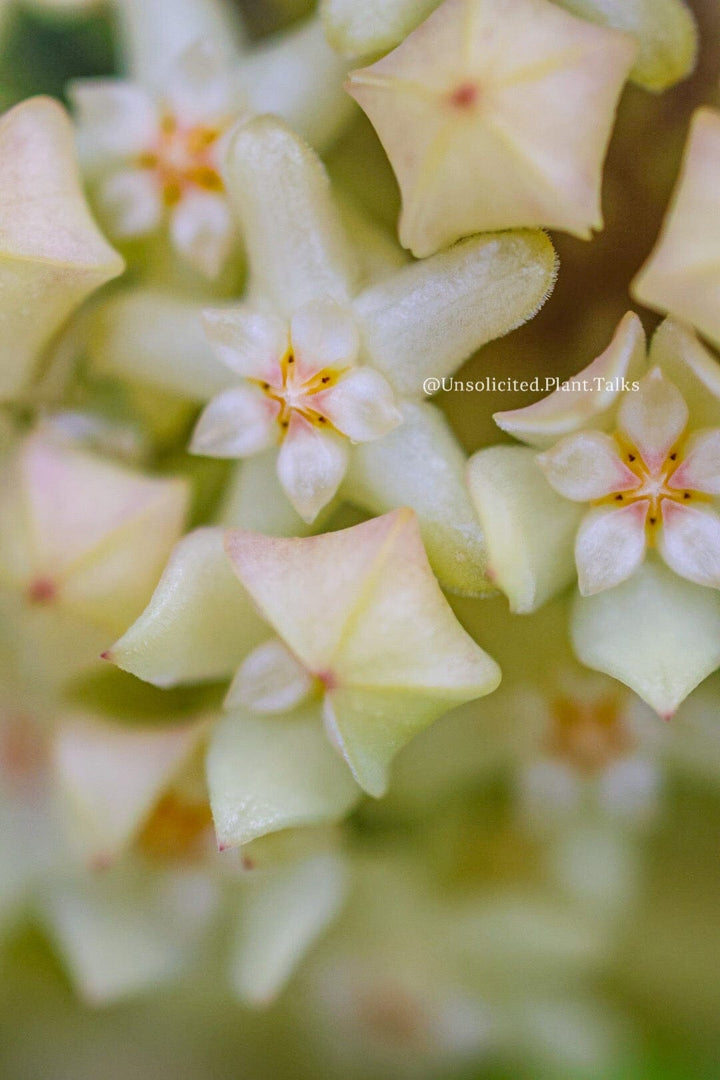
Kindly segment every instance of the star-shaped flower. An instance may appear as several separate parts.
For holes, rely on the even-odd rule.
[[[496,447],[479,452],[470,462],[470,486],[487,533],[491,572],[516,611],[531,611],[571,580],[576,562],[580,592],[573,619],[574,644],[581,659],[624,680],[661,713],[672,713],[690,690],[720,663],[719,604],[716,590],[720,587],[720,518],[714,504],[720,489],[720,372],[716,363],[691,335],[668,321],[656,332],[647,361],[642,326],[632,312],[623,319],[609,348],[579,375],[531,407],[495,415],[500,427],[544,453],[513,447]],[[672,623],[685,634],[682,648],[676,648]]]
[[[349,89],[374,124],[398,178],[403,201],[400,229],[401,242],[419,256],[427,255],[469,233],[522,226],[553,226],[585,238],[603,225],[600,204],[601,171],[618,97],[635,58],[636,44],[629,35],[576,19],[546,0],[447,0],[396,49],[372,66],[350,74]]]

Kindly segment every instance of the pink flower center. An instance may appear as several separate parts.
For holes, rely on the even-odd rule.
[[[221,192],[225,189],[217,167],[217,142],[222,132],[220,126],[202,125],[183,126],[174,116],[167,114],[161,122],[155,147],[141,155],[138,161],[139,167],[153,171],[162,190],[164,203],[168,206],[176,205],[188,190],[194,188],[210,192]]]
[[[347,369],[323,368],[304,378],[297,375],[297,361],[291,349],[280,360],[281,381],[279,386],[264,381],[259,384],[264,393],[278,406],[277,421],[283,433],[288,429],[293,411],[310,423],[319,428],[332,428],[333,426],[328,418],[322,411],[320,403],[316,396],[336,385]]]
[[[637,449],[620,436],[616,435],[620,446],[620,457],[637,479],[637,486],[630,490],[613,493],[598,501],[602,504],[611,503],[622,505],[645,502],[648,507],[646,526],[651,538],[661,519],[661,504],[667,499],[685,506],[691,501],[705,498],[700,493],[683,487],[677,487],[672,484],[673,476],[678,468],[680,454],[678,448],[673,448],[659,467],[654,470],[649,469]]]

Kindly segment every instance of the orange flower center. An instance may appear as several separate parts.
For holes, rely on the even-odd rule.
[[[141,168],[152,170],[156,175],[163,192],[163,199],[167,206],[175,205],[189,189],[194,188],[210,192],[221,192],[225,189],[216,162],[217,142],[223,130],[218,126],[200,125],[184,126],[173,116],[167,114],[162,120],[155,149],[142,154],[138,163]]]
[[[627,755],[633,749],[634,741],[625,723],[622,711],[616,698],[610,696],[593,701],[584,702],[569,698],[559,698],[553,705],[551,727],[545,746],[552,755],[565,762],[584,775],[592,775],[600,772],[613,762]]]

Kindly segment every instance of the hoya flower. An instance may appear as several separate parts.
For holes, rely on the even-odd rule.
[[[169,685],[235,673],[225,704],[228,713],[212,734],[208,760],[208,776],[216,829],[221,846],[238,846],[272,831],[336,819],[345,814],[364,790],[378,797],[386,790],[392,757],[415,735],[452,706],[492,691],[500,680],[497,666],[459,625],[431,573],[413,514],[405,509],[335,533],[300,539],[278,539],[231,529],[222,542],[222,530],[200,530],[180,543],[148,609],[107,655],[117,665],[151,682]]]
[[[24,439],[4,462],[0,482],[0,631],[2,638],[0,661],[9,684],[24,678],[34,687],[67,679],[97,659],[99,654],[142,610],[156,584],[171,548],[181,533],[187,506],[188,488],[183,480],[152,478],[74,448],[39,430]]]
[[[424,399],[424,380],[454,371],[474,349],[530,317],[546,297],[554,279],[554,254],[543,234],[510,233],[500,237],[476,237],[433,259],[391,271],[362,288],[360,263],[329,192],[326,175],[314,154],[279,121],[261,117],[237,130],[227,160],[227,184],[244,233],[250,271],[248,296],[241,308],[212,311],[206,315],[207,332],[219,359],[243,381],[214,397],[200,418],[191,446],[196,453],[235,457],[255,456],[264,475],[274,467],[261,452],[280,444],[275,463],[280,484],[301,516],[311,522],[336,492],[376,514],[406,504],[418,512],[433,563],[445,584],[462,591],[477,592],[483,589],[483,544],[461,479],[463,454],[443,419]]]
[[[694,64],[697,45],[697,32],[692,13],[683,0],[554,0],[560,7],[581,18],[630,33],[639,41],[639,50],[630,78],[648,90],[664,90],[689,74]],[[397,45],[440,4],[440,0],[381,0],[375,3],[364,0],[323,0],[322,9],[329,41],[341,51],[354,57],[384,52]]]
[[[720,663],[720,519],[713,504],[720,487],[720,393],[716,362],[689,333],[667,321],[657,332],[646,360],[643,329],[632,312],[623,319],[609,348],[580,374],[534,405],[494,417],[502,429],[536,449],[502,446],[481,451],[470,461],[470,486],[488,537],[490,571],[516,611],[531,611],[572,580],[576,569],[580,592],[573,617],[573,643],[581,661],[624,680],[659,712],[671,715],[690,690]],[[682,647],[675,646],[680,624]]]
[[[216,279],[239,244],[221,170],[229,131],[237,121],[258,112],[278,111],[312,134],[335,133],[338,91],[330,88],[343,72],[341,63],[324,44],[320,27],[314,21],[264,48],[244,66],[239,52],[220,36],[213,5],[193,3],[190,24],[198,33],[205,27],[207,35],[190,41],[178,55],[176,41],[161,41],[166,27],[154,5],[120,5],[130,26],[131,56],[146,56],[147,43],[161,37],[151,79],[145,60],[136,64],[141,76],[134,79],[76,80],[68,90],[76,112],[81,159],[100,214],[112,236],[122,242],[166,232],[174,252],[207,279]],[[283,66],[291,71],[296,64],[306,65],[314,78],[291,82],[281,76]],[[164,14],[173,24],[182,14],[170,9]],[[318,103],[321,120],[318,130],[311,106]]]
[[[62,106],[48,98],[31,98],[7,112],[0,121],[0,235],[2,299],[2,318],[0,322],[0,402],[22,394],[47,346],[69,317],[93,291],[122,272],[123,262],[98,230],[83,195],[74,150],[71,125]]]
[[[401,243],[423,257],[465,235],[487,229],[547,226],[561,229],[586,239],[603,224],[600,203],[601,173],[617,102],[636,55],[636,44],[628,34],[577,19],[546,0],[447,0],[395,50],[369,67],[351,73],[348,88],[372,121],[395,171],[402,193]]]
[[[632,284],[633,295],[643,304],[687,322],[694,326],[716,346],[720,346],[720,318],[718,314],[717,298],[720,281],[717,262],[720,257],[719,197],[716,179],[720,168],[720,112],[702,107],[694,113],[680,177],[656,247]]]

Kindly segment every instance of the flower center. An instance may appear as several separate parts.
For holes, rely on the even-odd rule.
[[[612,502],[618,505],[645,502],[648,507],[646,527],[651,537],[661,518],[660,512],[663,501],[667,499],[685,505],[692,500],[702,498],[700,493],[673,485],[672,478],[677,469],[680,455],[678,447],[673,448],[659,467],[653,471],[648,468],[636,448],[620,437],[616,436],[620,445],[620,457],[637,478],[637,486],[631,489],[614,493],[598,501],[603,504]]]
[[[145,824],[138,841],[141,851],[151,858],[166,861],[193,861],[201,857],[205,849],[205,843],[212,830],[212,816],[208,803],[183,798],[174,792],[168,792],[160,801]]]
[[[592,775],[602,771],[613,762],[627,755],[633,749],[633,740],[623,720],[622,712],[616,699],[610,696],[586,702],[563,697],[553,703],[551,727],[546,743],[548,751],[584,775]]]
[[[161,187],[165,204],[171,206],[179,202],[188,189],[195,188],[211,192],[221,192],[225,189],[217,167],[217,142],[223,130],[218,126],[202,125],[184,126],[174,116],[167,114],[161,122],[155,148],[143,154],[138,161],[139,167],[154,171]]]
[[[269,398],[279,406],[277,421],[284,434],[287,429],[293,412],[297,413],[310,423],[319,428],[333,428],[331,422],[323,412],[315,396],[333,387],[344,374],[346,369],[323,368],[308,377],[299,376],[296,358],[290,348],[280,360],[281,386],[275,386],[268,382],[260,382],[260,387]]]

